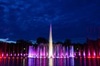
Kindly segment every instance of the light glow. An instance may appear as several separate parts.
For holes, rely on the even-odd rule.
[[[49,43],[49,58],[52,58],[53,54],[53,47],[52,34],[52,25],[50,25],[50,30]]]

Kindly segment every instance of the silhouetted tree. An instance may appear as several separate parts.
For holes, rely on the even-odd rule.
[[[65,45],[67,46],[71,45],[71,40],[70,39],[66,39],[64,42]]]
[[[59,41],[57,42],[55,43],[57,44],[63,44],[63,42]]]
[[[42,37],[37,38],[37,42],[36,40],[37,44],[44,43],[48,43],[48,40]]]
[[[28,52],[29,45],[32,45],[32,42],[23,40],[17,40],[17,42],[16,42],[18,49],[17,47],[17,51],[23,53]]]
[[[31,45],[33,43],[31,41],[19,40],[17,40],[16,43],[18,44],[27,45]]]

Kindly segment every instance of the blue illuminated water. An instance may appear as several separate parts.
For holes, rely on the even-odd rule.
[[[100,59],[85,59],[79,58],[75,59],[77,58],[73,59],[75,58],[63,59],[65,58],[59,59],[41,59],[43,58],[38,59],[34,59],[22,58],[9,58],[3,59],[5,58],[1,59],[0,60],[0,66],[100,66]]]

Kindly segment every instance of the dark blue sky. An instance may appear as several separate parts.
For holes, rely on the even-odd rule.
[[[0,38],[8,38],[11,40],[23,39],[28,40],[36,40],[36,38],[41,36],[42,37],[48,38],[49,34],[49,26],[50,22],[52,23],[53,27],[53,39],[56,41],[62,41],[66,39],[67,38],[71,39],[74,42],[81,42],[85,41],[86,38],[89,38],[94,39],[100,37],[100,1],[98,0],[0,0]]]

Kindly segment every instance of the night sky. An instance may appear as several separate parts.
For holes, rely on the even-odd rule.
[[[74,42],[83,42],[88,38],[92,39],[99,38],[100,36],[100,1],[98,0],[0,0],[0,38],[9,38],[9,40],[19,40],[17,39],[31,40],[35,41],[38,37],[44,37],[48,39],[49,35],[49,27],[50,23],[52,23],[53,29],[53,40],[56,41],[62,41],[66,39],[67,38],[71,39]]]

